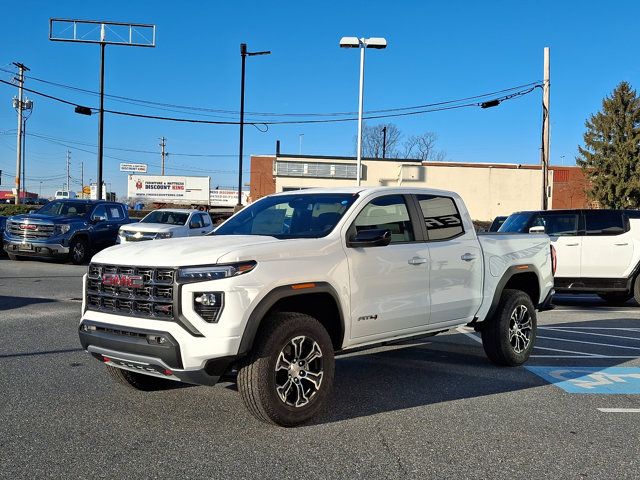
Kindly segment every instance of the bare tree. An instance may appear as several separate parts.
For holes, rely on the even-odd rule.
[[[403,158],[419,159],[425,161],[444,161],[446,157],[445,151],[440,151],[435,148],[437,136],[434,132],[426,132],[420,135],[412,135],[407,138],[404,143],[404,147]]]
[[[366,158],[383,158],[383,145],[386,147],[384,157],[392,159],[420,159],[424,161],[442,161],[447,157],[444,151],[440,151],[435,148],[437,136],[434,132],[426,132],[420,135],[413,135],[406,138],[403,143],[402,139],[403,135],[396,125],[391,123],[372,125],[363,124],[362,141],[362,156]],[[357,138],[353,139],[357,150]],[[386,146],[385,143],[385,128],[386,130]]]
[[[385,158],[398,158],[401,156],[398,148],[400,144],[401,134],[400,130],[393,124],[390,123],[386,124],[371,125],[364,124],[362,134],[362,156],[370,158],[383,158],[383,148],[385,133],[383,130],[386,128],[386,141]],[[357,147],[357,138],[356,140],[356,149]]]

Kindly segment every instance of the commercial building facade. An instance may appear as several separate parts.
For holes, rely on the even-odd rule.
[[[436,188],[456,191],[462,196],[474,220],[487,221],[501,215],[507,215],[515,211],[540,209],[542,201],[542,169],[537,165],[442,162],[423,162],[419,160],[391,159],[362,159],[362,186],[410,186]],[[353,157],[308,156],[279,154],[275,156],[251,156],[251,199],[255,200],[272,193],[305,188],[351,186],[355,184],[357,173],[357,164]],[[587,181],[579,167],[554,167],[549,168],[549,208],[586,208],[590,206],[586,196]]]

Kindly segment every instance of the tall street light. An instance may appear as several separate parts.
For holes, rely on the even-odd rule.
[[[244,124],[244,103],[245,81],[245,64],[247,56],[268,55],[272,52],[270,51],[248,52],[246,43],[242,43],[240,46],[241,60],[241,88],[240,111],[240,121],[239,144],[239,167],[238,194],[236,210],[239,210],[242,206],[242,180],[243,158],[243,146]]]
[[[342,37],[340,43],[340,48],[360,48],[360,68],[359,91],[358,129],[357,134],[357,186],[361,186],[361,162],[362,140],[363,95],[364,87],[364,72],[365,48],[384,49],[387,45],[386,39],[373,37],[372,38]]]

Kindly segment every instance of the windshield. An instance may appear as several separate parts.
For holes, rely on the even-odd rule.
[[[498,230],[498,232],[504,232],[519,233],[528,232],[527,227],[532,214],[528,213],[517,213],[509,216]]]
[[[292,194],[268,197],[245,208],[222,225],[215,231],[215,235],[266,235],[281,239],[288,238],[316,238],[323,237],[330,233],[343,215],[358,196],[353,194]]]
[[[157,210],[150,213],[141,220],[140,223],[155,223],[175,225],[185,225],[189,216],[189,213],[181,212],[165,211],[161,211]]]
[[[53,201],[47,204],[38,210],[36,213],[45,215],[56,216],[74,217],[87,215],[86,214],[91,210],[93,206],[92,204],[72,201],[71,202]]]

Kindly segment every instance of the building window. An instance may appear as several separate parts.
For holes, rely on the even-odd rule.
[[[313,162],[305,163],[286,161],[276,161],[274,164],[274,172],[275,176],[288,177],[330,178],[351,179],[356,179],[357,175],[357,164]]]

